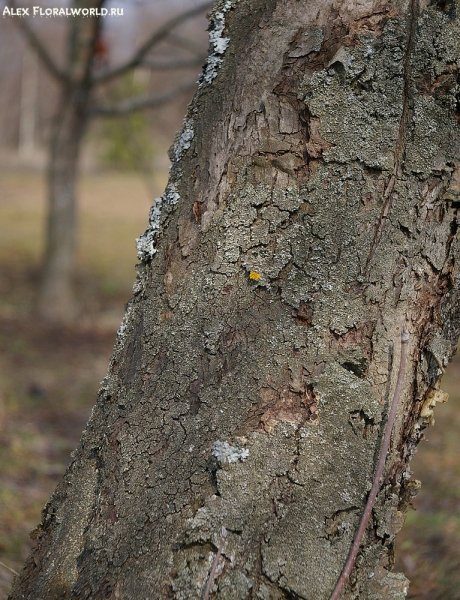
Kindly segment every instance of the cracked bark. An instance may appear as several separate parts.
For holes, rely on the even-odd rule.
[[[224,599],[328,599],[345,563],[373,478],[385,419],[396,382],[401,326],[406,322],[410,333],[407,371],[384,477],[362,547],[342,598],[403,599],[408,580],[391,572],[393,540],[418,485],[410,479],[409,463],[436,401],[443,400],[439,379],[454,351],[460,331],[457,214],[460,199],[458,65],[460,59],[458,3],[422,3],[384,1],[300,3],[295,0],[240,0],[229,6],[220,1],[212,14],[225,14],[224,36],[231,38],[215,80],[200,87],[183,128],[195,135],[175,144],[169,196],[180,195],[178,204],[163,202],[162,228],[153,259],[138,265],[134,293],[94,412],[64,478],[44,510],[36,547],[14,587],[10,599],[202,598],[224,528],[229,532],[214,574],[209,597]]]

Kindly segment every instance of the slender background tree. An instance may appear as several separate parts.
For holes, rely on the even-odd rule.
[[[64,322],[74,320],[78,310],[73,285],[76,258],[77,212],[76,186],[82,142],[91,120],[96,117],[111,117],[125,115],[131,112],[163,105],[181,94],[190,93],[196,86],[196,78],[187,73],[184,82],[163,92],[127,98],[117,103],[100,102],[102,88],[140,67],[149,70],[181,69],[202,66],[205,56],[196,53],[192,43],[188,43],[190,57],[173,57],[169,60],[155,60],[155,49],[169,37],[174,41],[174,34],[179,26],[195,17],[203,15],[213,3],[202,3],[182,11],[158,28],[124,63],[113,68],[104,60],[106,51],[103,32],[103,18],[100,11],[108,3],[103,0],[73,0],[71,6],[77,9],[97,9],[97,16],[77,16],[67,19],[68,24],[65,61],[56,59],[35,31],[32,20],[25,18],[15,20],[21,27],[31,47],[59,87],[58,108],[53,118],[49,142],[48,181],[48,211],[45,252],[37,305],[39,316],[51,321]],[[21,140],[29,132],[26,127],[31,121],[26,119],[21,132]],[[8,4],[17,9],[18,3],[14,1]],[[21,144],[24,151],[27,140]]]

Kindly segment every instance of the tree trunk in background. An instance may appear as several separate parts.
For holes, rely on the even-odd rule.
[[[224,526],[229,533],[211,586],[211,597],[223,600],[294,598],[328,600],[343,567],[373,478],[389,401],[393,395],[400,357],[400,327],[410,331],[408,368],[382,487],[344,598],[401,599],[408,585],[403,575],[391,574],[393,540],[417,486],[407,466],[436,400],[443,400],[438,378],[452,355],[460,332],[457,218],[460,191],[457,64],[460,59],[458,4],[372,1],[221,0],[211,14],[211,54],[172,155],[175,159],[167,189],[151,213],[150,228],[138,242],[143,260],[99,400],[65,477],[45,508],[36,547],[14,587],[11,599],[202,598]]]
[[[100,27],[99,17],[73,17],[68,46],[68,66],[65,75],[66,81],[61,82],[61,94],[59,110],[54,120],[51,134],[48,171],[48,212],[45,253],[38,297],[38,312],[45,320],[60,322],[72,321],[77,313],[77,306],[73,289],[73,281],[76,259],[76,240],[77,226],[76,185],[78,165],[81,145],[88,121],[88,110],[92,83],[91,78],[91,67],[94,56],[94,49]],[[103,0],[74,0],[73,5],[77,8],[98,8],[103,4]]]
[[[21,84],[20,107],[19,138],[18,153],[20,158],[27,161],[33,156],[35,148],[35,138],[37,103],[38,87],[38,70],[39,66],[36,54],[32,49],[26,48],[23,55],[22,61]]]
[[[86,124],[86,117],[72,101],[66,89],[63,95],[60,111],[55,120],[50,146],[50,161],[48,169],[48,182],[49,196],[46,247],[38,305],[40,315],[50,321],[67,322],[76,317],[77,309],[73,288],[73,281],[76,259],[76,236],[77,226],[76,183],[81,142]]]

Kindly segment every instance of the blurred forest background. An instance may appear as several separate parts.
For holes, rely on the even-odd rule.
[[[148,54],[146,64],[127,71],[98,90],[98,100],[127,105],[134,98],[172,97],[152,108],[91,121],[85,135],[79,163],[77,250],[72,284],[78,308],[73,319],[64,324],[42,318],[36,308],[44,255],[48,195],[46,177],[49,141],[59,101],[59,85],[31,47],[14,17],[0,19],[0,600],[6,599],[15,571],[19,571],[33,543],[28,533],[39,523],[41,509],[61,477],[95,403],[99,383],[105,375],[117,331],[134,282],[136,258],[135,238],[145,230],[153,198],[161,194],[166,183],[169,165],[167,150],[180,126],[207,50],[207,22],[203,11],[173,28]],[[435,408],[436,426],[428,429],[412,465],[414,477],[423,483],[395,547],[396,570],[403,570],[411,580],[409,599],[460,600],[460,360],[456,360],[449,368],[441,387],[450,394],[449,404]],[[173,18],[204,3],[197,0],[119,0],[105,5],[124,9],[124,17],[104,18],[96,57],[103,69],[112,70],[126,63],[151,36]],[[65,53],[70,18],[34,18],[34,31],[58,66]],[[42,7],[66,5],[65,0],[33,3]]]

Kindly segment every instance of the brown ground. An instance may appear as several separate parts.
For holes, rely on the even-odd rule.
[[[85,177],[82,184],[81,229],[77,287],[83,315],[76,325],[65,329],[48,327],[30,316],[38,277],[44,209],[42,180],[37,174],[15,171],[0,174],[0,562],[0,600],[5,599],[13,576],[6,566],[18,571],[32,546],[27,534],[39,521],[40,511],[65,469],[71,450],[75,447],[95,400],[99,381],[104,377],[118,328],[134,277],[135,249],[133,240],[145,228],[151,195],[136,176],[114,174]],[[404,570],[412,582],[409,598],[428,600],[460,600],[460,363],[460,359],[448,370],[443,387],[451,396],[449,403],[436,409],[436,426],[426,432],[427,442],[423,442],[413,463],[414,477],[423,481],[422,490],[415,502],[417,511],[410,513],[396,545],[397,570]],[[157,182],[157,194],[164,182],[164,173]]]

